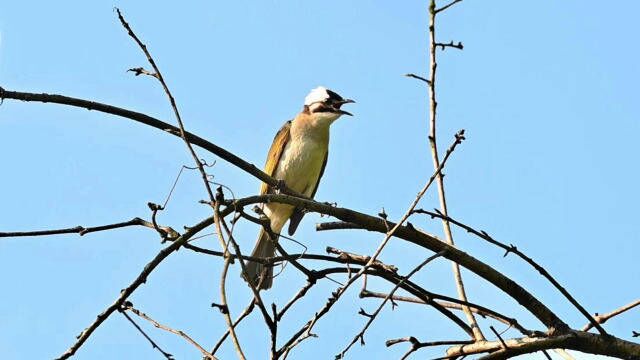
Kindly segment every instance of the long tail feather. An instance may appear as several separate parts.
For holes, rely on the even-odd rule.
[[[259,286],[259,290],[271,288],[273,279],[273,266],[266,266],[263,264],[251,261],[248,261],[246,265],[247,277],[245,280],[250,282],[255,286]],[[273,257],[275,254],[275,241],[271,239],[268,233],[262,229],[261,230],[254,249],[251,255],[252,257],[267,258]]]

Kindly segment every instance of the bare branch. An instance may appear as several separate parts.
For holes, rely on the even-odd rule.
[[[606,314],[600,315],[596,314],[594,319],[597,324],[603,324],[611,318],[621,314],[639,305],[640,305],[640,298],[624,306]],[[589,324],[585,325],[582,329],[582,331],[588,331],[594,327],[594,323],[590,322]]]
[[[414,336],[409,337],[394,339],[387,340],[384,344],[388,347],[401,343],[406,342],[410,342],[411,346],[401,359],[406,359],[412,353],[422,348],[426,347],[430,347],[452,345],[464,345],[471,344],[475,341],[471,340],[466,340],[460,341],[456,340],[450,341],[442,341],[422,342],[418,341]]]
[[[484,307],[478,308],[475,304],[468,302],[464,305],[459,304],[446,301],[435,301],[441,306],[448,309],[463,310],[463,306],[467,306],[472,311],[482,317],[488,317],[501,322],[506,325],[513,327],[525,335],[531,335],[532,331],[525,329],[513,318],[504,315]],[[406,302],[426,305],[427,303],[418,298],[405,296],[393,295],[390,300],[402,302]],[[362,298],[380,298],[385,299],[389,294],[374,292],[365,289],[358,294]],[[445,296],[431,292],[431,296],[435,299],[439,299]],[[460,300],[455,299],[456,301],[461,302]]]
[[[427,79],[423,77],[412,73],[405,74],[406,77],[408,77],[416,79],[424,82],[428,84],[430,84],[430,80]]]
[[[182,137],[181,132],[179,128],[145,114],[93,101],[53,94],[39,93],[19,92],[6,90],[0,87],[0,100],[11,99],[30,102],[53,103],[92,110],[110,114],[129,119],[163,131],[170,134],[178,137]],[[185,131],[184,136],[189,142],[202,148],[230,163],[239,168],[263,182],[282,192],[304,198],[302,195],[288,188],[282,183],[263,172],[257,167],[225,149],[214,144],[194,134]]]
[[[393,296],[395,292],[404,282],[410,278],[419,271],[430,262],[443,255],[444,255],[445,251],[443,251],[429,257],[422,262],[411,271],[397,283],[395,285],[388,295],[384,299],[372,315],[367,315],[368,320],[362,329],[352,340],[347,346],[336,358],[343,358],[346,353],[357,340],[360,339],[363,341],[365,332],[383,308],[387,301]],[[365,311],[361,309],[363,312]]]
[[[133,304],[129,302],[125,302],[121,307],[120,310],[123,314],[127,311],[130,311],[136,315],[152,323],[155,327],[169,332],[178,335],[183,338],[188,342],[195,347],[201,352],[205,359],[216,360],[216,358],[210,354],[201,346],[187,334],[180,330],[177,330],[161,324],[144,313],[133,307]]]
[[[186,132],[176,101],[164,79],[160,70],[146,46],[133,31],[132,29],[121,13],[120,9],[116,8],[117,15],[123,27],[127,30],[128,34],[137,44],[146,56],[148,62],[153,68],[154,72],[151,73],[141,68],[130,69],[130,71],[134,71],[136,75],[147,74],[157,79],[161,84],[169,100],[180,129],[180,135],[188,149],[193,159],[197,166],[208,194],[211,201],[213,201],[214,197],[213,192],[209,183],[207,175],[203,165],[189,140],[187,139]]]
[[[147,278],[158,265],[172,253],[185,243],[192,237],[203,229],[211,224],[211,219],[205,219],[189,229],[172,243],[163,249],[146,265],[142,271],[130,285],[121,291],[117,299],[100,314],[96,317],[95,321],[91,324],[77,336],[77,341],[57,359],[67,359],[75,354],[77,350],[81,347],[97,328],[115,311],[116,311],[139,286],[146,282]]]
[[[446,10],[450,7],[460,2],[462,2],[462,0],[455,0],[450,3],[440,8],[436,9],[435,8],[435,2],[431,3],[434,5],[432,5],[434,10],[433,11],[434,14],[437,14]]]
[[[462,43],[460,42],[459,42],[456,44],[455,45],[453,41],[448,42],[450,43],[440,43],[438,42],[433,45],[436,47],[441,47],[442,52],[443,51],[447,48],[454,48],[459,50],[463,50],[464,47]]]
[[[255,298],[252,298],[251,302],[232,324],[232,328],[237,327],[239,323],[251,313],[255,307]],[[220,346],[224,343],[224,341],[230,333],[230,329],[227,329],[226,331],[219,340],[211,351],[211,355],[215,355]]]
[[[15,232],[0,232],[0,238],[5,237],[15,237],[38,236],[46,236],[64,234],[77,234],[81,236],[95,232],[104,231],[126,227],[133,226],[142,226],[154,229],[154,225],[151,223],[140,218],[136,217],[128,221],[91,227],[78,226],[70,228],[56,229],[35,231]],[[171,228],[162,226],[161,228],[170,236],[174,238],[180,236],[177,232]]]
[[[430,111],[429,112],[429,131],[428,138],[431,150],[433,165],[435,169],[441,168],[436,139],[436,119],[437,115],[436,84],[436,72],[437,68],[436,53],[436,48],[438,44],[435,38],[435,27],[436,15],[439,11],[443,11],[458,2],[457,0],[437,10],[435,0],[431,0],[429,8],[429,62],[430,66],[428,87]],[[459,299],[464,301],[468,300],[464,286],[459,264],[455,262],[451,262],[456,287]],[[447,213],[447,204],[443,176],[441,172],[436,173],[436,181],[441,211],[446,215]],[[486,340],[471,310],[467,308],[462,308],[465,314],[468,322],[473,330],[473,336],[476,341]],[[443,221],[443,228],[447,243],[455,247],[454,241],[450,226],[447,221]]]
[[[167,360],[175,360],[172,354],[166,352],[150,338],[150,336],[144,332],[144,331],[124,310],[120,309],[121,314],[136,328],[141,335],[149,341],[153,348],[158,350]]]
[[[505,250],[505,256],[507,256],[510,252],[515,254],[526,262],[541,274],[545,278],[562,294],[563,294],[572,305],[589,320],[590,323],[598,329],[601,334],[606,334],[606,332],[584,307],[545,269],[535,261],[522,252],[513,245],[506,245],[506,244],[496,240],[486,232],[477,230],[454,219],[438,211],[434,212],[428,211],[421,209],[417,209],[413,212],[424,214],[442,219],[463,229],[492,244]]]

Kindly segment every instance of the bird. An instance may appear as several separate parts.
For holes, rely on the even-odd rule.
[[[286,122],[276,134],[267,156],[264,172],[285,184],[290,189],[310,198],[314,198],[327,163],[330,128],[331,124],[343,115],[354,116],[350,113],[341,109],[342,105],[356,102],[345,98],[322,86],[314,88],[305,98],[302,111],[296,115],[294,119]],[[285,224],[289,220],[288,234],[293,236],[305,213],[304,209],[290,205],[271,202],[262,205],[262,213],[268,218],[272,237],[264,227],[261,228],[251,256],[258,258],[269,258],[275,256],[276,245],[280,233]],[[273,281],[273,267],[254,261],[247,261],[245,279],[259,290],[270,289]],[[263,182],[260,188],[260,195],[275,193],[275,189]]]

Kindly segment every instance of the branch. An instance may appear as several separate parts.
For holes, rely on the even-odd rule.
[[[231,328],[235,329],[239,323],[251,313],[255,307],[255,298],[252,298],[251,302],[233,323]],[[226,331],[219,340],[211,351],[211,355],[214,355],[227,337],[230,333],[230,329],[227,329]]]
[[[457,0],[437,10],[435,0],[431,0],[429,8],[429,61],[430,67],[428,87],[430,109],[429,116],[429,133],[428,138],[431,150],[433,166],[437,170],[440,166],[440,162],[436,140],[436,121],[437,111],[436,88],[435,89],[437,64],[436,59],[436,48],[438,44],[435,39],[435,21],[436,15],[439,11],[443,11],[461,0]],[[467,301],[467,297],[463,282],[459,264],[455,262],[451,263],[456,287],[458,294],[460,300]],[[474,333],[473,336],[475,340],[480,341],[485,340],[484,336],[472,312],[467,308],[462,308]],[[442,173],[437,173],[436,180],[441,211],[446,215],[447,213],[447,205],[443,177]],[[452,246],[455,246],[450,226],[447,221],[443,221],[443,227],[447,243]]]
[[[640,305],[640,299],[635,301],[628,304],[609,313],[601,315],[596,314],[594,318],[595,323],[599,324],[603,324],[609,319],[625,312],[639,305]],[[594,327],[594,323],[590,322],[583,327],[581,331],[588,331]]]
[[[440,8],[436,9],[435,8],[435,2],[433,2],[433,11],[434,15],[444,11],[448,9],[450,7],[462,1],[463,0],[455,0],[450,3]]]
[[[202,180],[211,201],[213,201],[214,197],[207,175],[202,162],[201,162],[192,145],[186,137],[186,131],[179,111],[175,100],[163,77],[161,72],[155,61],[145,45],[138,37],[124,18],[119,8],[115,8],[119,19],[123,27],[127,30],[128,34],[137,44],[143,52],[149,63],[154,69],[154,73],[150,73],[142,68],[129,69],[130,71],[134,71],[137,76],[143,73],[155,77],[161,84],[169,100],[180,129],[180,135],[188,149],[201,175]]]
[[[438,42],[433,45],[436,47],[441,47],[441,50],[444,51],[446,47],[453,48],[460,50],[463,50],[464,47],[462,43],[460,42],[459,42],[456,44],[455,45],[453,41],[448,42],[450,43],[438,43]]]
[[[404,75],[407,77],[408,77],[416,79],[424,82],[429,85],[431,81],[423,77],[412,73],[409,73]]]
[[[226,280],[229,266],[230,266],[232,258],[229,254],[227,243],[224,238],[223,232],[220,223],[220,215],[219,211],[220,203],[217,198],[213,207],[214,213],[214,222],[220,243],[224,253],[224,260],[223,269],[221,273],[220,291],[221,301],[221,305],[218,306],[221,310],[227,324],[228,330],[239,358],[242,360],[246,359],[234,328],[227,300],[226,291]]]
[[[299,336],[310,331],[313,326],[323,315],[327,313],[352,284],[374,264],[380,254],[391,238],[408,218],[435,179],[436,179],[444,167],[447,160],[457,147],[464,139],[464,130],[460,130],[455,136],[455,140],[448,150],[442,162],[436,169],[434,173],[423,187],[398,223],[394,225],[392,229],[385,231],[385,237],[368,261],[354,276],[350,277],[346,283],[334,291],[323,308],[318,312],[314,316],[295,336]],[[449,317],[467,332],[466,324],[458,323],[456,315],[450,314]],[[284,347],[278,352],[291,351],[289,347]],[[385,229],[388,229],[388,222],[383,218]],[[296,338],[291,338],[287,346],[296,341]],[[438,310],[444,313],[449,310],[441,308]],[[432,304],[436,308],[437,306]]]
[[[338,267],[325,269],[317,272],[319,276],[324,277],[330,274],[342,273],[351,274],[354,270],[360,272],[364,269],[368,275],[377,276],[393,284],[399,284],[402,289],[409,292],[425,301],[435,309],[451,320],[468,334],[472,334],[471,329],[461,320],[452,313],[434,302],[429,296],[426,290],[392,272],[387,271],[382,268],[371,268],[365,269],[364,266],[360,269],[354,269]],[[317,321],[330,310],[337,300],[338,291],[334,291],[323,307],[300,329],[278,350],[278,354],[286,354],[304,339],[314,336],[311,331]]]
[[[499,247],[505,250],[505,256],[507,256],[510,252],[515,254],[526,262],[540,273],[545,278],[581,313],[585,316],[592,326],[596,327],[601,334],[605,335],[607,333],[584,307],[545,269],[531,258],[529,257],[519,250],[513,245],[508,245],[494,239],[486,231],[479,231],[452,218],[447,215],[443,214],[438,211],[432,212],[421,209],[417,209],[413,212],[424,214],[442,219],[459,227],[494,245]]]
[[[97,328],[115,311],[122,306],[129,296],[141,285],[146,282],[148,276],[160,263],[197,233],[211,224],[212,220],[210,218],[202,221],[189,229],[171,244],[163,249],[146,265],[142,271],[130,285],[121,291],[117,299],[100,314],[97,317],[90,325],[77,336],[77,341],[58,358],[59,360],[67,359],[75,354],[77,350],[81,347]]]
[[[637,344],[610,336],[605,336],[579,331],[573,331],[566,334],[547,337],[527,337],[504,340],[507,350],[500,341],[491,341],[479,342],[472,344],[453,347],[447,350],[448,357],[457,357],[461,356],[485,353],[491,353],[480,358],[484,360],[507,359],[523,354],[531,353],[543,350],[552,350],[558,348],[574,350],[596,354],[613,356],[625,359],[640,359],[640,344]]]
[[[177,137],[181,137],[181,131],[179,128],[145,114],[93,101],[53,94],[39,93],[19,92],[6,90],[0,87],[0,100],[9,99],[31,102],[52,103],[87,109],[110,114],[129,119],[163,131]],[[239,168],[263,182],[282,192],[293,195],[303,197],[302,195],[286,187],[282,182],[278,181],[265,173],[253,164],[249,163],[232,153],[194,134],[185,131],[184,136],[190,143],[198,146],[221,158]]]
[[[153,229],[155,228],[153,224],[140,218],[136,217],[128,221],[104,225],[91,227],[78,226],[70,228],[56,229],[35,231],[17,232],[0,232],[0,238],[7,237],[45,236],[64,234],[77,234],[81,236],[94,232],[105,231],[124,227],[135,226],[144,226]],[[162,226],[164,227],[159,227],[166,232],[170,236],[174,238],[180,236],[173,228]]]
[[[169,332],[178,335],[183,338],[188,342],[199,350],[203,355],[205,359],[216,360],[216,358],[210,354],[201,346],[188,335],[182,331],[173,329],[167,326],[161,324],[156,321],[144,313],[134,308],[132,303],[127,302],[119,309],[124,315],[126,311],[130,311],[136,315],[152,323],[155,327]]]
[[[422,262],[417,266],[398,282],[380,304],[373,314],[367,316],[368,320],[362,329],[352,340],[347,346],[340,354],[335,357],[338,359],[342,359],[351,346],[356,343],[359,338],[363,344],[364,342],[364,334],[371,324],[375,319],[389,299],[393,296],[396,291],[402,284],[425,266],[430,262],[443,255],[445,251],[443,251],[429,257]]]
[[[479,308],[474,306],[476,305],[469,302],[464,305],[470,308],[470,310],[484,318],[488,317],[498,321],[506,325],[513,327],[525,335],[531,335],[532,331],[525,329],[514,319],[484,307]],[[391,300],[426,305],[426,303],[420,299],[413,297],[394,295],[389,299]],[[358,295],[362,298],[380,298],[385,299],[389,294],[374,292],[365,289]],[[440,305],[445,308],[463,311],[463,305],[445,301],[435,301]],[[444,295],[432,293],[434,298],[436,299],[444,297]]]
[[[391,339],[386,341],[385,344],[388,347],[398,344],[399,343],[408,342],[412,343],[410,349],[405,353],[401,359],[402,360],[406,359],[412,353],[420,349],[420,348],[450,345],[462,345],[471,344],[475,341],[471,340],[459,341],[454,340],[452,341],[444,341],[422,342],[418,341],[415,337],[411,336],[412,337],[408,337],[396,339]]]
[[[460,250],[445,243],[437,238],[408,225],[398,227],[393,236],[403,239],[434,252],[439,252],[446,249],[445,258],[455,261],[503,291],[523,306],[544,324],[551,333],[568,331],[568,326],[555,314],[525,289],[510,279],[483,262]],[[228,207],[221,211],[221,216],[225,216],[231,212],[249,205],[267,202],[273,202],[287,204],[309,211],[332,216],[343,221],[358,224],[365,230],[387,233],[387,225],[395,226],[394,223],[369,215],[345,208],[337,207],[314,201],[282,194],[268,194],[238,199],[230,203]]]
[[[148,334],[146,334],[142,328],[124,311],[121,309],[120,311],[123,316],[137,329],[139,333],[149,341],[153,348],[158,350],[167,360],[175,360],[175,359],[172,354],[166,352],[150,338]]]

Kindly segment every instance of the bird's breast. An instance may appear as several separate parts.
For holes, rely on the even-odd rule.
[[[284,180],[287,185],[294,190],[304,194],[310,196],[314,189],[321,171],[328,148],[328,143],[324,141],[306,137],[292,137],[285,147],[276,171],[275,178]]]

